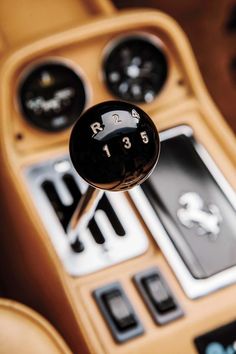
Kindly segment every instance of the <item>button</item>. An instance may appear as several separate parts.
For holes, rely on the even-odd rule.
[[[120,343],[128,340],[144,333],[144,329],[130,301],[124,291],[119,282],[113,283],[101,288],[97,289],[92,293],[102,314],[115,340]]]
[[[129,304],[125,299],[119,289],[115,289],[114,291],[110,291],[107,293],[103,295],[103,300],[112,318],[118,329],[119,330],[123,331],[128,329],[128,328],[136,326],[137,324],[133,311]]]
[[[153,268],[140,273],[134,276],[134,281],[139,291],[151,314],[155,322],[160,325],[163,325],[180,317],[184,315],[183,311],[180,306],[176,298],[158,269],[159,268]]]
[[[170,311],[176,308],[175,302],[171,296],[168,292],[166,287],[163,283],[159,276],[156,274],[150,276],[143,279],[143,284],[150,299],[153,303],[158,312],[163,313]]]

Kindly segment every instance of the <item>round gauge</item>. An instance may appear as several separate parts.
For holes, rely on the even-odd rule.
[[[82,112],[85,106],[86,98],[85,88],[83,82],[76,72],[67,66],[57,62],[46,62],[32,68],[24,77],[20,85],[19,92],[19,98],[22,111],[25,119],[34,125],[41,129],[53,132],[60,131],[72,125]]]
[[[152,102],[163,86],[166,81],[168,69],[166,57],[161,48],[157,46],[154,42],[148,39],[148,37],[135,35],[124,39],[118,42],[109,52],[105,59],[103,68],[105,76],[106,84],[113,95],[122,99],[125,100],[138,103],[148,103]]]

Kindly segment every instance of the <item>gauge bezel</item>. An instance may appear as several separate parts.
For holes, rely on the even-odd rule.
[[[92,100],[92,89],[88,79],[81,67],[74,62],[67,58],[50,56],[51,57],[46,57],[37,59],[25,66],[20,74],[16,84],[15,105],[20,115],[24,122],[29,123],[31,127],[46,133],[60,133],[73,126],[76,120],[67,124],[62,127],[58,129],[53,129],[41,127],[31,120],[25,115],[24,109],[21,102],[20,93],[24,82],[31,73],[36,69],[43,65],[48,65],[52,64],[61,65],[72,71],[79,79],[82,83],[84,89],[85,99],[83,110],[81,111],[80,115],[87,109]]]
[[[114,36],[105,46],[103,50],[100,74],[100,79],[103,83],[108,93],[115,99],[124,100],[120,97],[114,94],[110,89],[107,83],[106,73],[104,68],[109,56],[115,48],[123,42],[132,39],[138,39],[145,40],[156,47],[156,49],[160,50],[164,56],[166,60],[166,77],[165,81],[158,92],[155,94],[154,98],[151,102],[141,101],[133,101],[125,100],[128,102],[139,105],[149,105],[156,101],[162,93],[166,87],[169,81],[170,77],[171,66],[170,59],[167,48],[163,41],[157,36],[155,34],[143,31],[132,31],[128,34],[122,34]]]

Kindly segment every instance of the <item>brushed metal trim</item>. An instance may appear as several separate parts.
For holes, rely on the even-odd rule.
[[[83,276],[138,256],[144,253],[148,248],[149,242],[141,223],[126,196],[125,193],[104,192],[106,195],[126,232],[125,236],[120,236],[116,235],[106,215],[102,210],[98,210],[95,214],[95,219],[100,229],[106,240],[105,244],[99,245],[96,243],[88,228],[79,228],[80,232],[80,239],[83,243],[85,248],[83,252],[79,253],[74,252],[70,245],[69,239],[57,217],[47,197],[41,187],[42,182],[48,179],[53,182],[61,199],[66,206],[72,204],[72,197],[63,182],[61,177],[66,173],[70,173],[74,178],[78,186],[83,194],[87,188],[87,183],[78,176],[71,164],[68,156],[62,156],[45,162],[30,166],[23,171],[26,184],[32,199],[38,212],[39,217],[42,221],[57,254],[68,273],[73,276]]]

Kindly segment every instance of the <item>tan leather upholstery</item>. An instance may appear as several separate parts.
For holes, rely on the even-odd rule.
[[[4,354],[68,354],[72,353],[70,351],[62,339],[52,326],[43,318],[34,311],[25,306],[10,300],[0,299],[0,353]]]

